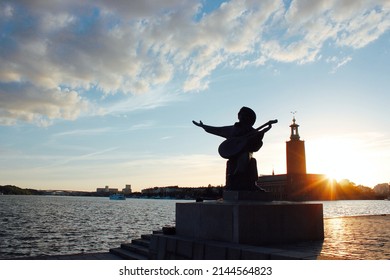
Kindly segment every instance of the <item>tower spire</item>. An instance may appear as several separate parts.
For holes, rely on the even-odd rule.
[[[294,115],[293,116],[292,122],[294,122],[290,125],[291,131],[290,139],[293,140],[300,140],[300,135],[299,137],[298,129],[299,125],[297,124],[296,123],[295,115],[297,112],[298,111],[296,111],[290,112]]]

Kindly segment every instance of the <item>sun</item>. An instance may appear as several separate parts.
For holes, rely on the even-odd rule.
[[[343,179],[347,179],[352,180],[360,178],[367,173],[367,168],[362,157],[362,152],[359,146],[359,141],[354,139],[336,138],[320,138],[322,139],[313,140],[306,148],[307,168],[309,173],[315,173],[326,174],[329,179],[339,181]]]

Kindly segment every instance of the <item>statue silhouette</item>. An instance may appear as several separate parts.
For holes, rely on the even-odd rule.
[[[193,121],[195,125],[203,128],[207,132],[227,139],[220,145],[218,150],[221,157],[228,159],[226,170],[226,190],[233,190],[238,191],[242,190],[249,191],[262,190],[255,185],[258,179],[257,164],[256,160],[253,156],[253,152],[257,151],[262,147],[264,134],[271,129],[273,123],[277,123],[277,120],[270,121],[255,129],[253,126],[256,120],[256,115],[254,111],[247,107],[242,107],[238,113],[238,122],[230,126],[217,127],[206,125],[201,121],[197,122]]]

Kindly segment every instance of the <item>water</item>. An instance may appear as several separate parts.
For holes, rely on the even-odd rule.
[[[133,239],[139,238],[141,234],[149,233],[166,225],[175,225],[175,205],[178,201],[170,200],[128,199],[124,201],[112,201],[107,198],[85,197],[37,196],[0,196],[0,259],[6,259],[32,256],[73,254],[78,253],[107,252],[109,248],[119,247],[121,243],[129,242]],[[324,217],[390,214],[390,201],[324,201]]]
[[[328,218],[333,217],[354,216],[371,215],[375,215],[390,214],[390,201],[384,200],[342,200],[338,201],[322,201],[324,214],[324,217]]]
[[[139,238],[141,234],[149,233],[166,225],[174,225],[174,217],[175,201],[165,200],[129,199],[122,201],[112,201],[107,198],[83,197],[37,196],[0,196],[0,259],[44,255],[71,254],[85,252],[107,252],[109,248],[117,247],[122,243],[130,242],[133,238]]]

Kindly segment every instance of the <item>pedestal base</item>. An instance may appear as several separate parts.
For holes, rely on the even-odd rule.
[[[283,202],[225,202],[191,203],[176,203],[176,232],[178,236],[183,236],[193,238],[200,240],[210,240],[258,246],[261,245],[287,243],[302,241],[319,240],[324,240],[323,213],[322,204],[293,203]]]

